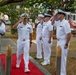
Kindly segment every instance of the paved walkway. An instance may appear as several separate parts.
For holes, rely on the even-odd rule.
[[[1,36],[0,43],[0,54],[6,54],[6,47],[9,45],[11,45],[12,49],[12,53],[16,53],[17,49],[16,43],[15,43],[9,38],[5,36],[3,36],[2,38]],[[30,61],[34,63],[34,65],[36,65],[44,74],[45,75],[52,75],[44,68],[35,60],[30,56]],[[5,73],[3,69],[1,59],[0,60],[0,75],[5,75]],[[31,49],[30,52],[31,52],[35,51],[36,53],[35,49],[36,51],[36,46],[37,45],[33,44]],[[34,48],[34,46],[35,46],[35,47]]]

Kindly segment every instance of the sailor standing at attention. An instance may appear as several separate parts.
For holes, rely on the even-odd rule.
[[[45,65],[50,64],[50,59],[51,53],[51,49],[53,38],[53,26],[51,24],[51,20],[50,22],[51,15],[49,14],[45,14],[44,17],[44,21],[45,21],[44,25],[45,25],[43,28],[42,33],[43,47],[44,57],[44,61],[40,64]]]
[[[30,45],[32,42],[32,35],[33,29],[31,25],[29,24],[28,23],[28,17],[25,16],[22,18],[14,25],[13,26],[12,28],[15,29],[16,27],[18,31],[18,35],[17,46],[17,58],[16,67],[19,68],[20,67],[21,57],[23,51],[24,49],[24,54],[23,52],[24,56],[23,54],[24,62],[25,66],[23,67],[25,67],[24,72],[30,72],[28,65],[29,65],[29,55]]]
[[[0,16],[0,35],[4,36],[2,35],[4,35],[6,31],[6,27],[4,22],[2,18]]]
[[[71,31],[70,26],[67,20],[65,20],[65,17],[66,13],[64,11],[60,10],[59,10],[57,14],[57,18],[54,16],[52,20],[52,24],[55,26],[56,26],[56,34],[57,42],[57,46],[60,46],[62,50],[61,63],[61,70],[60,73],[61,71],[60,75],[67,75],[66,72],[66,66],[67,56],[69,45],[70,40],[71,36]],[[59,19],[57,22],[56,19]]]
[[[37,49],[36,59],[41,59],[42,57],[42,31],[43,27],[44,17],[42,14],[39,14],[38,17],[39,22],[40,22],[37,26],[36,33],[36,37]]]

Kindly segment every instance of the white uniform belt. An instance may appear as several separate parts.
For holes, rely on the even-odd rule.
[[[58,41],[63,40],[67,40],[65,39],[57,39]]]
[[[28,39],[18,39],[21,41],[26,41],[30,39]]]
[[[47,38],[49,37],[43,36],[41,37],[43,38]]]

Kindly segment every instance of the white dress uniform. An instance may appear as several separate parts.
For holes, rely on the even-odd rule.
[[[3,34],[6,32],[5,24],[2,22],[0,26],[0,33]]]
[[[18,34],[17,47],[17,64],[20,65],[21,59],[21,55],[24,49],[24,58],[25,68],[29,69],[28,68],[29,61],[29,57],[30,43],[30,33],[34,32],[33,31],[33,30],[32,26],[27,23],[25,26],[23,23],[24,22],[21,23],[17,26]]]
[[[57,29],[56,32],[56,36],[58,40],[57,42],[57,46],[61,46],[62,50],[62,56],[61,59],[62,57],[61,62],[61,74],[59,75],[66,75],[66,63],[67,57],[68,49],[64,49],[64,47],[66,43],[67,34],[71,32],[69,22],[68,24],[68,20],[67,22],[64,18],[60,23],[60,20],[55,22],[54,25],[54,27],[55,25]]]
[[[42,38],[42,35],[43,23],[42,26],[40,22],[37,26],[36,33],[36,37],[37,49],[37,53],[36,57],[40,59],[42,58],[42,40],[39,39]]]
[[[51,37],[51,43],[48,43],[49,37],[49,32],[52,31],[53,31],[53,26],[51,25],[51,21],[49,20],[50,21],[43,23],[46,25],[43,27],[42,34],[43,46],[44,58],[44,62],[48,63],[49,65],[50,61],[51,51],[52,41],[53,41]]]

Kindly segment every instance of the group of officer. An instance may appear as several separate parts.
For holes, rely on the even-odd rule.
[[[3,36],[5,34],[6,30],[5,24],[3,20],[4,19],[0,17],[0,35]]]
[[[39,14],[37,18],[38,19],[38,23],[36,31],[36,35],[37,51],[36,58],[39,59],[43,58],[42,57],[42,50],[43,48],[44,57],[44,61],[40,63],[43,65],[47,65],[50,64],[51,50],[52,45],[53,41],[53,26],[57,27],[56,28],[57,45],[58,46],[60,46],[62,50],[61,65],[61,74],[59,75],[66,75],[66,64],[68,49],[71,36],[71,32],[69,23],[67,23],[69,22],[65,20],[65,17],[66,13],[64,11],[60,10],[56,15],[52,16],[49,14],[43,14],[45,15]],[[18,32],[17,48],[17,58],[16,67],[19,68],[20,66],[22,52],[24,51],[24,55],[23,55],[25,67],[24,72],[30,72],[30,70],[28,66],[29,64],[29,53],[30,47],[32,43],[32,37],[33,27],[28,23],[28,19],[27,17],[23,17],[15,24],[14,24],[12,28],[14,29],[17,28]]]
[[[47,65],[50,64],[51,50],[52,45],[53,41],[53,26],[57,27],[56,28],[56,34],[57,42],[57,46],[60,46],[62,50],[61,63],[61,68],[60,75],[66,75],[66,65],[68,50],[71,36],[71,32],[70,25],[67,20],[65,20],[66,13],[64,11],[60,10],[61,11],[57,11],[59,12],[55,14],[57,15],[52,16],[49,14],[43,14],[45,15],[39,14],[37,18],[38,19],[38,23],[36,31],[36,35],[37,51],[36,58],[39,59],[43,58],[42,57],[42,51],[43,49],[44,57],[44,61],[40,63],[43,65]],[[17,23],[13,25],[12,29],[13,27],[13,29],[17,29],[18,31],[17,49],[17,55],[16,68],[19,68],[20,66],[22,52],[24,51],[23,57],[25,66],[24,72],[30,72],[29,65],[28,67],[29,63],[29,52],[32,42],[32,38],[33,28],[28,22],[28,17],[27,17],[23,15],[21,15],[21,17]],[[0,34],[2,35],[4,34],[6,30],[5,25],[2,19],[0,17]]]
[[[51,48],[53,39],[53,25],[52,25],[50,20],[51,16],[50,14],[44,14],[46,15],[39,14],[38,16],[38,20],[41,22],[37,25],[36,35],[37,49],[37,54],[36,58],[39,59],[43,58],[42,57],[42,49],[43,47],[44,57],[44,61],[40,64],[45,65],[50,64]]]
[[[60,10],[59,9],[58,13],[55,14],[57,15],[52,16],[49,14],[44,14],[46,15],[39,14],[38,17],[39,22],[40,22],[37,26],[36,35],[37,49],[36,59],[41,59],[42,57],[42,50],[43,48],[44,57],[44,61],[40,63],[43,65],[47,65],[50,64],[51,50],[52,45],[53,41],[53,26],[57,27],[56,28],[56,34],[57,42],[57,46],[60,46],[62,50],[61,63],[61,69],[60,73],[61,71],[60,75],[66,75],[66,66],[67,56],[70,40],[71,36],[71,32],[70,25],[67,20],[65,20],[66,13],[64,11]]]

